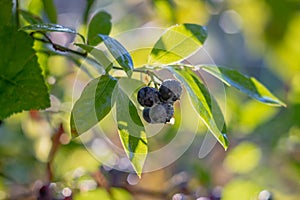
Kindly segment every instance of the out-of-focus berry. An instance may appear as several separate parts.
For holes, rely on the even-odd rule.
[[[210,198],[212,200],[221,200],[222,192],[222,187],[218,186],[216,187],[211,191]]]
[[[172,200],[190,200],[190,198],[188,196],[181,193],[176,193],[178,194],[174,194],[172,198]]]
[[[43,185],[39,190],[38,198],[36,199],[41,200],[51,200],[53,199],[52,192],[49,186],[50,185]]]
[[[273,198],[272,197],[272,193],[267,190],[262,190],[259,194],[258,199],[261,200],[272,200]]]

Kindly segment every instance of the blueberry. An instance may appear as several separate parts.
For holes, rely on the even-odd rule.
[[[167,102],[173,103],[174,102],[177,100],[179,100],[182,93],[182,88],[180,82],[176,80],[170,79],[166,79],[168,80],[163,81],[159,89],[159,96],[162,101]]]
[[[141,106],[147,107],[151,107],[155,104],[160,102],[159,97],[159,95],[157,89],[149,87],[142,87],[138,92],[137,99]]]
[[[172,97],[174,96],[173,92],[168,88],[162,85],[161,85],[159,89],[159,95],[161,96],[159,96],[162,101],[168,101],[169,99],[173,99]]]
[[[151,120],[149,115],[150,111],[150,108],[144,108],[143,113],[143,117],[146,122],[151,123]]]
[[[171,119],[174,115],[174,108],[172,104],[166,103],[162,103],[162,104],[164,107],[166,111],[167,115],[166,122],[170,122]]]
[[[172,117],[173,117],[174,113],[174,109],[172,105],[167,103],[163,103],[159,104],[156,104],[152,107],[149,109],[149,113],[150,123],[156,124],[157,123],[164,123],[169,122]],[[146,118],[145,120],[147,121]]]

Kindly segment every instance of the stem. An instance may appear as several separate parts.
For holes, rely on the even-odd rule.
[[[92,174],[92,176],[97,183],[98,185],[98,187],[103,188],[105,189],[113,200],[115,200],[115,199],[112,193],[109,185],[106,178],[105,177],[101,172],[99,169],[97,172],[96,170],[96,172]]]
[[[81,57],[85,59],[86,59],[94,64],[99,66],[102,67],[96,60],[90,57],[89,57],[87,52],[81,52],[67,48],[67,47],[57,44],[51,41],[51,40],[45,33],[41,32],[34,32],[30,34],[33,38],[34,39],[43,43],[52,45],[55,51],[48,50],[48,52],[52,52],[51,54],[63,55],[56,52],[56,51],[72,53],[73,54]],[[34,36],[35,33],[39,33],[43,35],[46,38],[39,38]],[[88,69],[83,69],[87,74],[89,77],[93,78],[93,76],[86,70]],[[76,60],[77,66],[80,66],[79,62],[77,62],[77,59],[75,59],[70,56],[69,56],[73,61]],[[97,68],[96,68],[100,74],[102,73],[101,69],[100,71],[98,66]],[[47,54],[47,51],[42,52]]]
[[[181,63],[179,64],[174,64],[170,66],[175,67],[182,67],[182,66],[191,68],[196,69],[194,68],[199,66],[196,66],[188,64]]]
[[[87,52],[80,52],[75,50],[69,49],[69,48],[55,43],[51,41],[51,40],[45,33],[41,32],[34,32],[30,34],[35,40],[40,41],[47,44],[51,44],[54,49],[58,51],[67,52],[80,56],[93,62],[96,64],[98,64],[99,63],[95,60],[89,57]],[[142,68],[135,68],[134,67],[133,72],[137,72],[147,74],[149,77],[150,75],[151,80],[154,83],[155,87],[159,87],[157,85],[157,81],[154,79],[158,79],[161,83],[163,80],[146,66]],[[39,38],[34,36],[35,33],[39,33],[43,35],[45,37],[43,38]],[[120,67],[112,66],[112,69],[120,70],[124,70],[124,69]],[[153,67],[152,70],[156,69],[156,67]]]
[[[47,38],[46,39],[34,37],[33,35],[33,39],[39,41],[40,41],[47,44],[51,44],[54,49],[58,51],[67,52],[75,54],[83,57],[87,57],[87,53],[84,53],[73,50],[58,44],[52,42],[48,37],[48,36],[43,35]]]
[[[112,66],[112,69],[121,70],[123,70],[123,68],[115,66]]]
[[[137,72],[145,74],[149,76],[150,76],[152,82],[154,83],[156,89],[157,87],[158,89],[158,85],[156,80],[155,79],[155,78],[159,80],[161,83],[163,80],[161,78],[152,71],[147,69],[135,68],[134,67],[133,72]],[[114,66],[111,68],[118,70],[123,70],[123,68]]]
[[[163,80],[157,75],[152,71],[151,71],[147,69],[144,69],[136,68],[132,70],[135,72],[137,72],[147,74],[149,77],[150,75],[151,80],[153,78],[154,81],[154,77],[158,79],[158,80],[162,82]]]
[[[64,132],[63,126],[61,123],[56,133],[53,135],[52,140],[52,146],[50,151],[48,160],[47,164],[47,168],[48,180],[50,183],[53,179],[53,178],[52,163],[55,155],[61,143],[60,144],[60,140],[59,142],[61,136]]]

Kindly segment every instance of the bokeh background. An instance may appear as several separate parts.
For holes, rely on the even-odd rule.
[[[86,11],[88,0],[55,0],[58,16],[58,23],[75,29],[82,33],[86,33],[86,24],[95,11],[103,10],[111,14],[113,23],[112,36],[131,29],[149,27],[157,27],[166,28],[177,23],[194,23],[207,26],[208,38],[204,47],[216,64],[235,69],[247,75],[256,77],[281,99],[287,103],[287,108],[270,107],[247,97],[234,89],[226,88],[226,100],[223,107],[230,145],[226,153],[218,143],[205,158],[198,158],[199,147],[206,133],[205,128],[199,128],[199,132],[191,147],[173,164],[155,172],[145,173],[140,181],[134,175],[112,169],[103,165],[90,154],[79,140],[70,140],[68,121],[72,104],[73,86],[78,69],[75,62],[63,56],[38,56],[50,90],[52,106],[45,111],[32,111],[14,115],[0,123],[0,199],[34,199],[38,196],[46,198],[49,191],[58,199],[114,199],[118,200],[137,199],[192,199],[203,198],[231,200],[269,199],[282,200],[299,200],[300,194],[300,2],[296,0],[273,1],[269,0],[161,0],[99,0],[94,2],[88,15]],[[47,20],[40,0],[20,0],[20,8],[30,11]],[[74,38],[64,33],[56,33],[52,35],[56,42],[71,48]],[[160,137],[153,145],[162,145],[169,141],[169,137]],[[127,42],[132,43],[139,41],[134,34]],[[141,62],[139,55],[134,55],[135,63]],[[171,138],[174,130],[170,129],[169,134]],[[192,61],[197,61],[202,62],[194,57]]]

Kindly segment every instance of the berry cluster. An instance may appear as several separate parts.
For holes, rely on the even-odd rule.
[[[176,80],[169,79],[164,81],[163,81],[159,89],[154,88],[150,87],[145,87],[141,88],[138,92],[137,99],[141,106],[145,107],[143,111],[143,118],[149,123],[166,123],[170,121],[174,114],[174,110],[173,105],[175,101],[179,100],[182,92],[182,88],[180,83]]]

